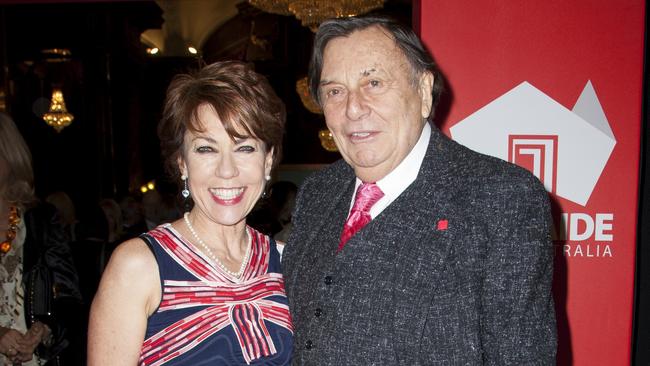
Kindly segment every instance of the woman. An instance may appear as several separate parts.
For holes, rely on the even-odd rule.
[[[123,221],[121,209],[119,205],[115,200],[111,198],[103,199],[98,203],[100,207],[105,214],[108,226],[108,243],[111,244],[116,243],[120,239],[123,234]],[[103,265],[101,269],[103,270]]]
[[[105,271],[91,309],[89,337],[89,365],[234,365],[238,364],[281,365],[290,363],[292,347],[292,325],[279,266],[280,258],[274,240],[246,226],[246,217],[262,194],[274,164],[278,161],[285,118],[284,107],[264,78],[239,62],[221,62],[207,66],[193,75],[180,75],[173,80],[168,90],[162,120],[158,129],[162,152],[173,174],[181,180],[183,197],[193,200],[193,208],[177,221],[159,226],[141,237],[124,242],[115,251]]]
[[[30,152],[13,121],[6,115],[0,113],[0,241],[0,328],[0,364],[42,365],[49,360],[48,364],[61,364],[58,354],[69,342],[63,338],[64,331],[63,322],[66,317],[61,310],[78,307],[80,299],[77,278],[71,259],[69,248],[62,227],[57,224],[56,210],[51,205],[36,205],[33,190],[33,175]]]
[[[45,198],[45,202],[49,203],[55,207],[58,213],[58,219],[63,228],[64,232],[67,236],[67,237],[71,243],[77,240],[76,235],[78,221],[77,219],[75,206],[72,200],[68,194],[62,191],[57,191],[52,193],[51,193]]]

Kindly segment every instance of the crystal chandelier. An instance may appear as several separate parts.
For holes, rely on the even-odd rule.
[[[266,12],[282,15],[293,15],[301,21],[302,25],[308,27],[315,32],[319,24],[328,19],[334,18],[349,17],[363,14],[382,7],[385,0],[249,0],[250,4]]]
[[[52,127],[58,132],[61,132],[61,130],[71,124],[75,117],[67,111],[64,100],[62,91],[58,88],[54,88],[52,94],[51,105],[50,103],[49,111],[42,116],[42,117],[47,124]]]

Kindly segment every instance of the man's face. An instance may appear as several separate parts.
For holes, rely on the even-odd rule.
[[[319,91],[327,124],[343,157],[354,169],[356,174],[362,181],[373,182],[382,178],[392,171],[406,156],[416,143],[431,109],[431,88],[434,80],[430,73],[424,73],[414,86],[410,64],[389,34],[378,27],[372,27],[329,41],[325,49]]]

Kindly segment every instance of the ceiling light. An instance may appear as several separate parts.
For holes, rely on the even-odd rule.
[[[321,145],[325,150],[330,152],[334,152],[338,151],[337,147],[334,140],[333,136],[330,130],[328,129],[324,129],[319,131],[319,137],[321,144]]]
[[[42,116],[43,120],[50,126],[54,128],[57,132],[61,132],[62,129],[70,125],[73,120],[74,120],[74,116],[67,111],[65,104],[64,98],[61,89],[54,88],[52,94],[51,105],[50,103],[49,111]]]
[[[322,110],[318,104],[314,100],[311,96],[309,89],[308,82],[308,77],[303,77],[297,81],[296,86],[296,90],[299,95],[302,102],[306,109],[312,113],[319,114],[323,114]]]
[[[382,7],[385,0],[248,0],[250,4],[266,12],[283,15],[293,15],[301,21],[302,25],[308,27],[315,32],[321,22],[333,18],[349,17],[363,14]]]

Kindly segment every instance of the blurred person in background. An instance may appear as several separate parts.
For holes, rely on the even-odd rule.
[[[77,240],[71,243],[71,248],[75,265],[80,278],[79,282],[82,296],[85,304],[89,306],[96,292],[105,264],[109,241],[109,224],[104,212],[99,205],[93,205],[80,209],[81,219],[77,226]]]
[[[108,239],[109,235],[109,225],[105,214],[100,205],[92,205],[80,206],[79,211],[80,220],[76,226],[77,240],[70,244],[75,267],[79,276],[79,282],[83,305],[77,317],[78,323],[74,324],[82,330],[69,339],[77,351],[78,365],[84,364],[86,357],[86,343],[90,305],[97,290],[104,267],[109,247]]]
[[[119,204],[113,199],[108,198],[106,199],[102,199],[99,204],[100,207],[103,211],[106,217],[108,225],[108,243],[116,243],[122,239],[123,231],[123,219],[121,209]]]
[[[297,191],[297,187],[293,182],[287,181],[278,181],[271,186],[270,193],[270,198],[273,215],[275,217],[281,228],[278,232],[274,233],[274,238],[278,241],[286,243],[292,228],[292,212],[294,208]]]
[[[111,255],[122,235],[122,225],[121,210],[118,204],[112,199],[103,199],[97,204],[83,209],[83,214],[77,226],[77,240],[71,243],[74,260],[80,279],[81,292],[85,303],[90,305],[98,287],[101,276]]]
[[[143,232],[147,231],[147,227],[144,218],[142,203],[132,196],[128,195],[121,199],[119,204],[122,214],[122,235],[124,240],[136,237]]]
[[[0,364],[39,365],[73,364],[74,350],[66,350],[67,356],[62,352],[69,343],[65,336],[67,322],[74,316],[80,302],[78,279],[72,262],[68,243],[55,208],[48,204],[39,204],[34,196],[32,163],[30,151],[16,126],[9,116],[0,113],[0,241],[0,329]]]
[[[45,200],[56,208],[59,214],[58,219],[70,241],[76,241],[76,225],[78,222],[76,215],[76,209],[74,203],[67,193],[61,191],[57,191],[48,195]]]

